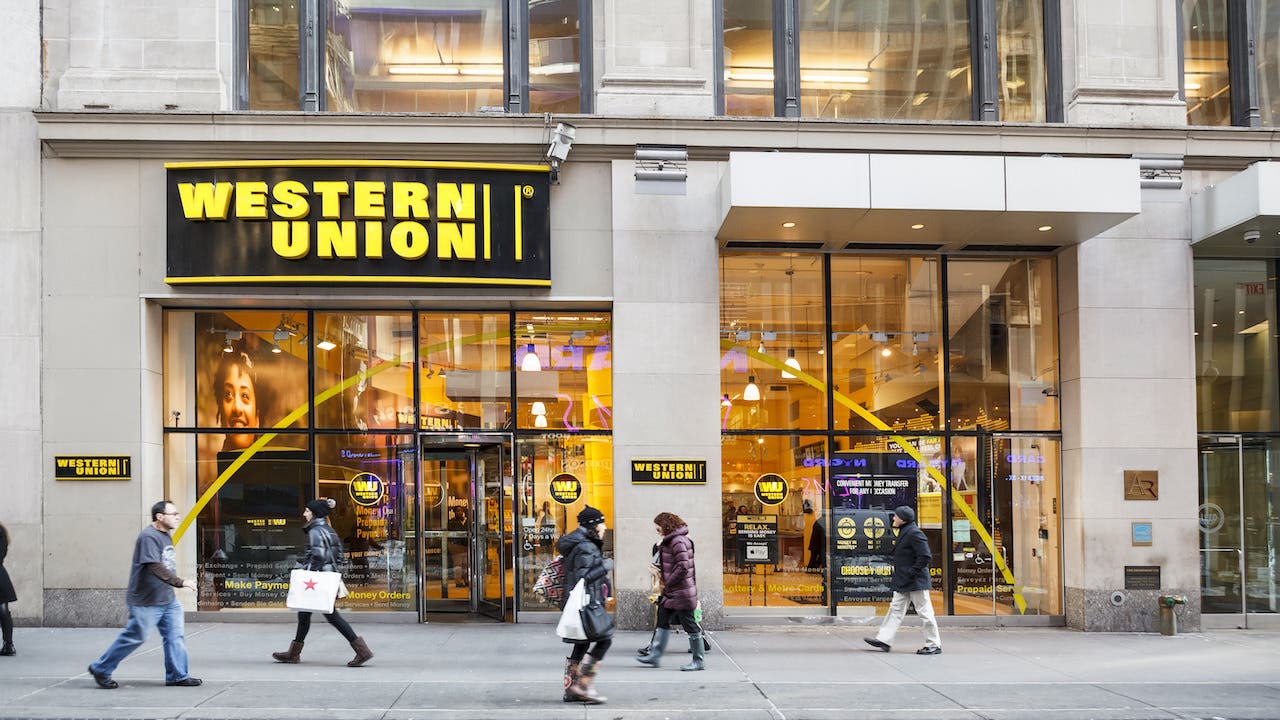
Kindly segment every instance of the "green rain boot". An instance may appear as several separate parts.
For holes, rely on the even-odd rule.
[[[664,653],[669,637],[671,631],[667,628],[660,628],[655,631],[653,641],[650,647],[650,652],[645,656],[636,658],[637,662],[655,668],[659,667],[660,661]]]

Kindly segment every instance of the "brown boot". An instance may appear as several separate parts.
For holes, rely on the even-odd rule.
[[[366,662],[375,657],[361,636],[357,638],[349,644],[356,653],[356,657],[347,663],[348,667],[360,667]]]
[[[602,704],[606,702],[607,698],[598,694],[594,688],[594,683],[600,661],[588,654],[584,658],[580,666],[580,681],[571,689],[577,697],[579,702],[587,704]]]
[[[563,702],[581,702],[579,696],[571,690],[578,684],[580,677],[580,663],[571,660],[566,658],[564,678],[564,685]]]
[[[304,646],[304,642],[292,641],[287,652],[275,652],[271,655],[277,662],[284,663],[296,664],[300,662],[300,654]]]

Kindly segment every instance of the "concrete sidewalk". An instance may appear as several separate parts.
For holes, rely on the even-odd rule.
[[[872,652],[862,641],[865,628],[837,626],[778,627],[713,633],[707,672],[681,673],[677,667],[688,659],[684,636],[660,670],[641,667],[630,658],[649,635],[620,632],[600,673],[597,688],[610,699],[607,705],[587,707],[560,702],[564,646],[547,625],[431,624],[420,626],[361,624],[357,615],[353,622],[377,655],[365,669],[344,667],[352,652],[338,633],[317,618],[300,665],[274,664],[269,653],[287,648],[293,626],[254,624],[189,624],[187,629],[192,673],[206,681],[198,688],[164,687],[161,649],[155,636],[117,670],[118,691],[99,690],[84,669],[116,636],[118,629],[18,628],[16,658],[0,658],[0,718],[263,718],[361,720],[425,718],[698,718],[852,719],[865,718],[1280,718],[1280,633],[1226,631],[1168,637],[1134,634],[1086,634],[1064,629],[943,629],[944,655],[921,657],[912,652],[921,644],[918,627],[904,626],[893,653]]]

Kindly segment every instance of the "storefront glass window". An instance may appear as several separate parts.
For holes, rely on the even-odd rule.
[[[307,317],[306,312],[228,311],[195,313],[195,425],[206,428],[300,428],[309,426],[307,369],[309,353]],[[248,448],[258,436],[254,433],[229,432],[226,436],[210,437],[224,451]],[[191,424],[191,413],[175,406],[169,414],[175,425]]]
[[[296,2],[288,3],[277,0],[250,0],[248,12],[248,54],[249,110],[298,110],[300,105],[299,70],[299,22]]]
[[[410,313],[366,314],[316,313],[313,343],[315,350],[315,410],[317,427],[365,431],[373,429],[411,429],[415,427],[413,398],[414,328]]]
[[[420,425],[423,430],[474,429],[500,429],[508,426],[510,414],[511,376],[510,316],[506,313],[422,313],[419,317],[419,363]]]
[[[839,437],[829,461],[830,473],[831,521],[836,531],[831,540],[833,598],[843,613],[859,615],[885,614],[893,595],[888,583],[892,572],[892,551],[897,535],[892,524],[892,511],[903,504],[916,510],[918,525],[928,538],[931,552],[932,603],[936,613],[945,612],[945,558],[942,548],[944,509],[946,505],[940,480],[946,464],[943,439],[938,437]]]
[[[883,429],[869,418],[873,416],[890,428],[912,431],[940,428],[940,404],[942,333],[938,265],[937,258],[901,257],[840,256],[831,258],[832,306],[832,356],[836,429],[867,430]]]
[[[848,0],[839,3],[826,0],[799,0],[800,115],[804,117],[948,120],[967,120],[972,116],[969,17],[967,0],[941,0],[921,3],[890,0]]]
[[[1275,261],[1259,260],[1219,260],[1195,259],[1194,264],[1194,318],[1198,427],[1203,432],[1261,432],[1277,430],[1277,394]]]
[[[531,429],[588,430],[609,430],[612,426],[611,317],[607,312],[589,311],[569,313],[517,313],[515,328],[515,354],[519,427]]]
[[[806,609],[818,614],[827,614],[827,550],[825,524],[827,487],[826,442],[822,437],[795,435],[724,436],[722,440],[723,544],[724,605],[745,608],[784,607]]]
[[[529,0],[530,39],[529,44],[529,112],[576,113],[581,112],[580,65],[580,20],[577,0]]]
[[[316,435],[316,496],[334,499],[337,503],[328,520],[341,538],[349,565],[344,571],[344,579],[351,593],[342,603],[342,609],[412,611],[416,609],[417,570],[415,538],[417,455],[413,436],[380,434],[338,435]]]
[[[721,412],[723,430],[823,428],[826,423],[825,386],[825,312],[823,306],[823,270],[820,256],[813,255],[793,258],[759,255],[721,257]]]
[[[999,0],[997,9],[1000,97],[1000,120],[1011,122],[1044,122],[1046,118],[1046,76],[1044,43],[1043,0]]]
[[[772,0],[723,0],[723,39],[724,111],[727,116],[774,116],[774,69]]]
[[[1184,83],[1188,125],[1214,126],[1231,125],[1231,93],[1228,63],[1228,33],[1227,0],[1182,0],[1184,67]],[[1272,25],[1273,34],[1277,29]]]
[[[520,607],[524,610],[554,610],[558,609],[531,591],[542,569],[556,554],[555,543],[564,534],[577,528],[577,514],[589,504],[605,514],[607,530],[604,539],[604,557],[613,558],[614,517],[612,453],[612,437],[599,435],[549,436],[523,439],[519,443],[518,507],[521,526],[517,538],[520,545],[518,556],[520,587]]]
[[[1058,370],[1056,294],[1052,259],[1029,258],[1008,260],[966,259],[948,261],[948,317],[950,337],[950,424],[953,429],[966,430],[980,427],[988,431],[1059,429],[1057,386]]]
[[[422,0],[412,3],[394,0],[367,6],[351,3],[341,4],[345,12],[330,13],[330,32],[325,46],[329,109],[369,112],[476,112],[487,107],[504,108],[503,12],[501,0]],[[297,54],[293,58],[296,73]]]

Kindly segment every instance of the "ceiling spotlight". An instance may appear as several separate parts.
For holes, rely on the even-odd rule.
[[[910,226],[912,230],[918,230],[922,229],[926,226],[925,225],[921,223],[917,223]]]
[[[331,350],[337,347],[337,345],[331,341],[327,339],[323,339],[315,345],[320,349],[327,351]]]
[[[892,349],[888,346],[884,346],[881,350],[881,355],[884,357],[889,357],[892,353]]]
[[[229,353],[233,352],[233,348],[229,337],[224,337],[224,345],[222,349],[223,353]]]
[[[279,354],[283,351],[282,350],[279,345],[273,345],[271,349],[271,353],[275,354]]]
[[[1046,232],[1052,230],[1054,226],[1048,225],[1043,225],[1038,227],[1038,231],[1042,232]]]
[[[782,227],[788,229],[796,227],[796,223],[792,221],[786,221],[781,224]]]

